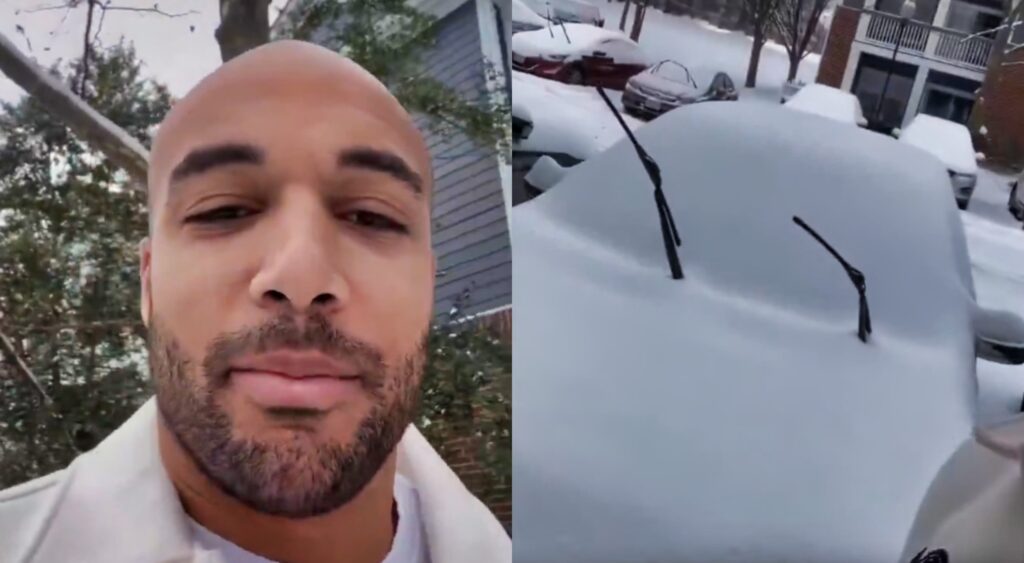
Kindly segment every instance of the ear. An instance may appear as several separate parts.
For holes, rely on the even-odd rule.
[[[142,319],[144,324],[148,329],[150,321],[152,310],[151,279],[151,240],[147,237],[140,242],[139,248],[140,270],[140,283],[141,287],[140,308]]]

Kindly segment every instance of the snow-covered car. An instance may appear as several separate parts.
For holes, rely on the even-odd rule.
[[[899,137],[900,141],[923,150],[935,156],[946,166],[948,173],[948,182],[952,184],[953,192],[960,209],[967,209],[977,182],[978,169],[975,151],[968,128],[959,123],[924,114],[918,114],[906,128],[901,131]]]
[[[580,23],[603,27],[604,19],[599,8],[589,3],[578,0],[522,0],[536,13],[556,23]]]
[[[1024,173],[1010,184],[1011,189],[1008,204],[1008,210],[1017,220],[1024,221],[1024,187],[1021,186],[1024,184]]]
[[[731,78],[725,72],[692,72],[687,66],[672,60],[664,60],[633,76],[627,81],[622,98],[622,104],[627,113],[642,118],[653,118],[682,105],[706,101],[738,101],[738,94]]]
[[[597,85],[622,91],[630,77],[645,70],[648,66],[647,57],[639,45],[617,30],[608,30],[584,24],[567,23],[539,30],[516,33],[512,37],[512,54],[513,68],[542,77],[572,84]]]
[[[678,230],[684,280],[671,279],[666,259],[667,240],[648,174],[627,139],[576,166],[554,189],[510,212],[516,296],[513,491],[517,562],[606,563],[629,561],[745,563],[767,561],[908,562],[916,552],[900,557],[933,479],[975,428],[977,354],[1008,363],[1024,361],[1024,320],[977,306],[963,225],[953,201],[933,188],[946,172],[933,158],[876,133],[769,104],[701,104],[669,113],[635,131],[639,141],[660,168],[664,194]],[[793,219],[797,216],[835,250],[835,255]],[[863,277],[865,308],[861,306],[855,272]],[[864,311],[872,331],[859,340]]]
[[[524,0],[511,0],[512,16],[512,33],[541,29],[549,25],[549,21],[537,14]]]
[[[603,148],[593,119],[583,110],[569,105],[552,103],[553,95],[539,84],[545,81],[513,72],[513,88],[514,94],[512,106],[513,138],[512,148],[513,204],[517,204],[535,197],[549,187],[546,183],[528,182],[526,178],[542,157],[549,157],[561,168],[570,168],[600,152]],[[550,172],[554,169],[549,161],[542,169]],[[543,175],[545,180],[551,177],[551,173]]]
[[[867,125],[859,100],[852,93],[822,84],[807,84],[796,91],[789,100],[785,102],[784,107],[817,115],[855,126],[863,127]]]

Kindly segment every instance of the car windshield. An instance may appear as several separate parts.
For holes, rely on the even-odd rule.
[[[683,84],[692,84],[696,89],[697,85],[686,67],[673,61],[663,61],[656,66],[652,73],[658,76]]]

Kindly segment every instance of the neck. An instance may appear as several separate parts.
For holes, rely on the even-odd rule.
[[[396,465],[394,452],[375,476],[355,498],[330,513],[310,518],[294,519],[261,513],[243,504],[225,493],[202,473],[161,419],[159,426],[159,447],[162,461],[187,513],[202,526],[246,550],[272,560],[298,563],[315,562],[380,563],[390,550],[393,538],[393,493]]]

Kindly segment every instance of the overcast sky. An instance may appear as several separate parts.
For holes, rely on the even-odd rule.
[[[181,97],[202,78],[220,64],[219,49],[213,34],[219,22],[218,0],[166,0],[162,2],[131,0],[111,0],[110,6],[152,8],[156,2],[160,9],[169,13],[188,13],[181,17],[171,18],[157,14],[126,11],[108,11],[99,37],[100,45],[115,45],[122,36],[133,44],[144,65],[144,73],[169,87],[173,95]],[[85,0],[73,9],[34,10],[66,4],[65,0],[0,0],[0,33],[17,45],[21,51],[47,68],[59,59],[65,61],[80,57],[83,51],[87,9]],[[26,93],[0,72],[0,100],[14,102]],[[286,0],[273,0],[270,11],[272,21]],[[96,9],[93,30],[95,34],[100,9]]]

